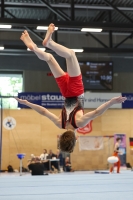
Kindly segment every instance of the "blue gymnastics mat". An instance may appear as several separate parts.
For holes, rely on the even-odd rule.
[[[22,176],[16,173],[12,174],[0,174],[0,200],[69,200],[85,200],[83,199],[92,200],[119,200],[117,199],[123,200],[127,199],[129,200],[133,200],[133,172],[129,171],[123,171],[119,174],[107,174],[106,176],[102,174],[98,174],[93,172],[79,172],[69,173],[51,174],[47,176],[32,176],[29,174],[25,174]]]

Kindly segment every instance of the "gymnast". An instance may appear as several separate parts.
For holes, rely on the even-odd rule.
[[[82,77],[79,64],[74,51],[56,43],[52,39],[52,35],[55,29],[54,24],[50,24],[47,31],[45,38],[43,41],[43,46],[50,48],[60,56],[65,58],[67,65],[67,73],[63,71],[51,53],[47,53],[39,49],[35,43],[32,40],[26,30],[22,33],[21,39],[29,49],[35,53],[39,59],[46,61],[59,87],[62,94],[65,98],[64,106],[61,113],[59,117],[58,117],[45,108],[35,104],[31,103],[26,100],[24,100],[17,98],[15,99],[21,104],[23,104],[33,109],[40,114],[48,118],[58,127],[62,129],[68,130],[62,134],[60,138],[59,145],[61,151],[72,153],[76,142],[75,129],[86,126],[89,122],[102,114],[109,108],[114,104],[123,102],[127,99],[124,97],[114,97],[109,101],[103,104],[93,111],[84,114],[83,110],[84,102],[84,89],[82,81]]]
[[[123,155],[121,154],[123,153],[119,150],[121,142],[122,142],[122,140],[119,136],[116,140],[116,143],[115,143],[113,156],[116,156],[118,158],[118,162],[116,163],[115,163],[117,167],[117,173],[120,173],[120,168],[121,162],[120,161],[119,154]],[[110,169],[110,173],[112,173],[114,169],[114,164]]]

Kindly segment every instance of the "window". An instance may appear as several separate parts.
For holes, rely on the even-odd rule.
[[[5,108],[17,108],[17,101],[13,98],[9,98],[11,96],[11,97],[13,96],[17,96],[19,92],[22,92],[23,84],[23,74],[19,72],[18,73],[2,72],[4,73],[0,73],[0,96],[3,96],[2,101],[2,107]],[[5,97],[9,97],[7,98],[3,98]]]

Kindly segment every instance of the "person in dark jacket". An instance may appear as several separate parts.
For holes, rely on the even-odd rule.
[[[47,175],[49,174],[44,174],[44,169],[45,171],[44,165],[41,161],[40,158],[37,157],[33,158],[30,162],[29,160],[27,165],[30,171],[31,171],[31,175]]]

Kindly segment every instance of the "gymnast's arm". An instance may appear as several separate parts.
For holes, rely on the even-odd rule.
[[[121,97],[121,96],[119,97],[115,97],[110,100],[107,102],[103,104],[93,111],[87,113],[80,118],[76,121],[78,127],[83,127],[87,125],[90,121],[96,118],[101,115],[114,104],[119,103],[121,103],[125,101],[126,99],[126,97]]]
[[[61,124],[60,122],[60,118],[55,115],[49,111],[45,108],[41,106],[31,103],[26,100],[18,99],[20,98],[14,98],[21,104],[23,104],[31,108],[40,114],[47,117],[48,118],[57,126],[60,128]]]

